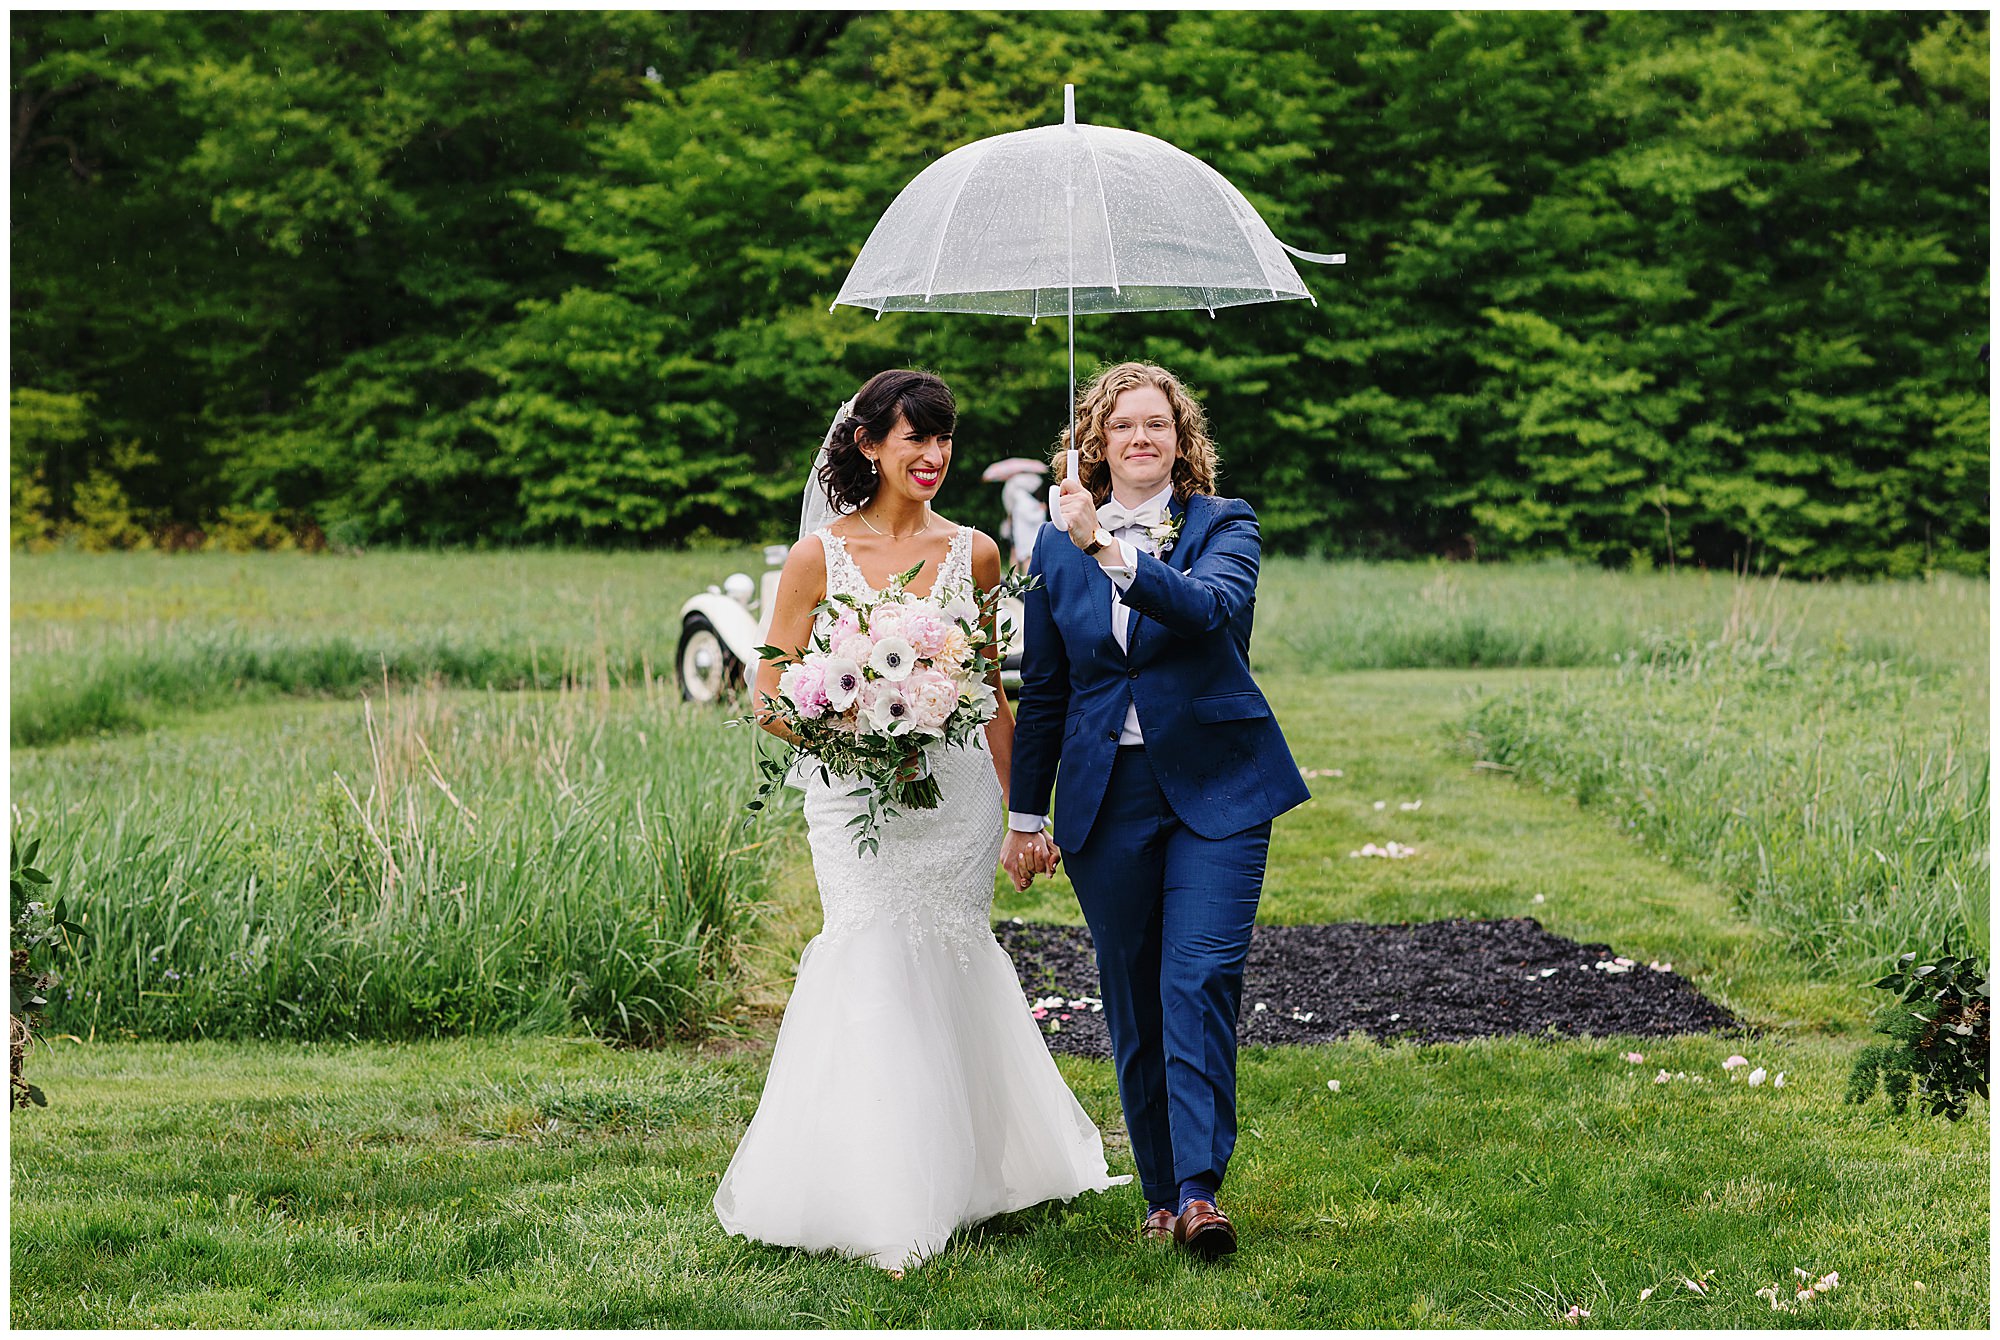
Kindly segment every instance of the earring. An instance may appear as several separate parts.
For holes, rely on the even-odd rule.
[[[877,462],[873,458],[869,458],[871,478],[879,473]]]

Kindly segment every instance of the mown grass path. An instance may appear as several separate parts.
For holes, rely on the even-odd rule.
[[[1265,677],[1302,767],[1343,770],[1278,827],[1263,917],[1282,922],[1534,914],[1555,932],[1666,960],[1752,1023],[1756,1036],[1659,1041],[1509,1039],[1425,1048],[1358,1043],[1246,1052],[1240,1077],[1245,1129],[1225,1195],[1246,1249],[1219,1269],[1136,1244],[1133,1189],[996,1220],[899,1283],[861,1265],[724,1238],[707,1201],[756,1100],[774,1027],[763,1017],[741,1039],[637,1054],[551,1037],[329,1047],[60,1043],[31,1062],[55,1106],[13,1120],[12,1321],[16,1326],[1021,1326],[1140,1327],[1551,1326],[1573,1304],[1596,1326],[1985,1326],[1988,1316],[1988,1108],[1956,1127],[1839,1101],[1871,1004],[1857,983],[1812,981],[1707,889],[1567,801],[1474,768],[1450,740],[1464,697],[1554,672],[1505,671]],[[1060,1065],[1121,1166],[1127,1163],[1110,1067],[1066,1058]],[[767,928],[768,962],[786,963],[817,920],[810,884],[796,864]],[[1793,1268],[1840,1272],[1842,1287],[1803,1314],[1775,1313],[1754,1291],[1791,1282]],[[1001,898],[995,915],[1075,921],[1064,883]],[[1727,1081],[1718,1063],[1734,1050],[1787,1077],[1785,1089]],[[1416,845],[1408,861],[1348,858],[1365,840]],[[1651,1082],[1658,1068],[1708,1079]]]

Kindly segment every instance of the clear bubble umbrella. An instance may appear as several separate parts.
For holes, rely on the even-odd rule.
[[[1071,439],[1074,443],[1075,316],[1094,313],[1205,309],[1296,299],[1313,301],[1289,257],[1336,265],[1346,257],[1305,252],[1281,243],[1238,190],[1202,160],[1148,134],[1075,121],[1073,84],[1064,86],[1064,122],[982,139],[954,150],[925,169],[894,200],[867,239],[834,303],[882,312],[922,311],[1068,318]]]

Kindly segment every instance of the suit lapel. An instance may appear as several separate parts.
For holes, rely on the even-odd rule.
[[[1063,542],[1077,565],[1083,601],[1089,608],[1090,625],[1099,640],[1108,646],[1109,652],[1114,657],[1120,655],[1111,625],[1111,586],[1109,578],[1095,558],[1088,556],[1065,538]]]
[[[1194,495],[1185,505],[1176,498],[1169,505],[1169,515],[1182,519],[1181,533],[1163,562],[1178,571],[1185,572],[1201,532],[1205,529],[1208,509],[1202,502],[1203,495]],[[1136,664],[1142,649],[1142,642],[1148,641],[1157,628],[1156,622],[1136,612],[1131,613],[1128,631],[1128,657]]]

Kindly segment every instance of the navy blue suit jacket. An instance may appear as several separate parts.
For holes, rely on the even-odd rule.
[[[1223,838],[1264,822],[1310,798],[1275,719],[1247,664],[1261,546],[1254,510],[1243,500],[1197,495],[1170,510],[1184,517],[1180,536],[1163,560],[1140,551],[1134,579],[1122,598],[1131,613],[1127,651],[1120,651],[1110,624],[1112,583],[1099,564],[1053,524],[1041,530],[1029,570],[1042,581],[1024,597],[1024,648],[1008,807],[1017,812],[1045,814],[1055,789],[1054,836],[1059,847],[1083,849],[1102,801],[1128,706],[1134,706],[1160,788],[1183,825],[1203,838]]]

